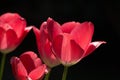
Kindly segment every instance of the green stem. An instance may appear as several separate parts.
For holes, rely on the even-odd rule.
[[[44,80],[49,80],[50,75],[51,71],[51,69],[46,75]]]
[[[2,80],[2,79],[4,68],[6,56],[6,54],[1,54],[3,55],[1,60],[0,73],[0,80]]]
[[[67,76],[68,68],[67,66],[64,66],[63,77],[62,75],[62,80],[66,80]]]

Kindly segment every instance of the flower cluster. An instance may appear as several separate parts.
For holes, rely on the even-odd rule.
[[[74,65],[84,58],[85,57],[92,53],[92,52],[102,44],[107,43],[104,41],[98,41],[92,42],[92,38],[94,30],[94,25],[90,22],[85,22],[81,23],[73,21],[71,22],[67,22],[61,25],[57,22],[51,18],[49,18],[44,22],[41,25],[39,30],[36,26],[31,26],[27,27],[25,19],[20,16],[19,14],[15,13],[6,13],[0,16],[0,52],[2,53],[3,57],[3,58],[1,61],[0,80],[2,79],[2,75],[4,67],[4,59],[5,55],[11,52],[16,49],[28,33],[32,28],[34,33],[35,34],[37,47],[38,48],[40,59],[37,55],[37,54],[32,51],[27,51],[21,54],[20,57],[12,57],[10,61],[11,63],[13,74],[14,75],[16,80],[42,80],[43,78],[46,80],[48,80],[48,75],[52,69],[54,67],[60,64],[62,64],[65,68],[63,75],[62,80],[66,80],[66,71],[68,67]]]

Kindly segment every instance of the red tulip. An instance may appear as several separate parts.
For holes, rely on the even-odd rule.
[[[30,51],[24,53],[19,57],[21,58],[16,57],[12,57],[11,59],[11,63],[13,72],[14,75],[17,80],[39,80],[37,79],[42,80],[43,76],[45,72],[46,68],[45,64],[42,64],[41,60],[37,56],[34,52]]]
[[[40,30],[34,27],[33,28],[36,38],[37,45],[39,53],[41,57],[41,58],[47,66],[51,68],[60,64],[60,61],[59,63],[58,58],[57,60],[52,51],[51,44],[51,43],[48,38],[49,38],[48,35],[48,33],[46,29],[46,22],[43,22],[43,23],[40,28]]]
[[[54,53],[56,57],[60,60],[63,65],[69,66],[75,64],[81,60],[83,58],[88,55],[101,45],[102,44],[107,42],[103,41],[99,41],[91,42],[94,30],[94,25],[90,22],[85,22],[81,23],[77,22],[69,22],[65,23],[62,25],[61,25],[52,19],[50,18],[49,17],[47,21],[46,25],[47,23],[47,27],[48,33],[50,35],[48,35],[51,42]]]
[[[6,13],[0,16],[0,52],[4,53],[8,53],[14,50],[22,41],[27,34],[31,29],[33,27],[26,27],[26,23],[25,19],[20,16],[19,14],[15,13]]]

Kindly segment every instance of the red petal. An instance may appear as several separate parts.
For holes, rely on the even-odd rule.
[[[40,30],[34,27],[33,28],[34,33],[35,33],[37,45],[38,47],[38,49],[41,53],[43,46],[44,46],[46,41],[48,38],[47,32],[44,31],[47,31],[43,28],[46,28],[46,23],[43,23],[40,28]]]
[[[26,22],[23,18],[19,18],[17,19],[12,21],[12,19],[10,23],[9,21],[9,25],[13,28],[19,38],[21,35],[22,35],[26,26]]]
[[[0,18],[0,21],[4,23],[4,24],[8,24],[9,25],[13,28],[16,33],[18,37],[21,36],[22,32],[23,34],[24,29],[26,26],[26,22],[19,14],[15,13],[5,13],[7,14],[3,14]]]
[[[30,27],[26,27],[24,31],[27,33],[34,27],[32,26],[28,26]]]
[[[71,56],[72,58],[71,54],[72,56],[71,49],[70,40],[71,38],[69,34],[63,34],[62,48],[61,53],[61,58],[66,64],[70,62],[71,60]],[[58,44],[57,46],[59,46]],[[60,40],[60,42],[61,42],[61,41]]]
[[[61,28],[64,33],[71,33],[72,30],[76,27],[76,23],[74,22],[66,22],[68,23],[64,23]]]
[[[53,67],[60,64],[60,63],[53,53],[51,45],[49,41],[46,41],[46,43],[43,48],[44,48],[43,53],[42,52],[44,59],[44,60],[48,65],[48,66],[52,68]]]
[[[2,34],[2,30],[0,33],[1,33],[0,37],[2,37],[2,40],[0,42],[0,46],[1,52],[6,53],[8,53],[14,50],[22,41],[27,34],[32,28],[33,27],[27,27],[22,36],[19,38],[17,36],[13,29],[8,29],[6,33],[5,31],[3,36]],[[0,29],[1,31],[1,27]]]
[[[33,27],[34,26],[29,26],[31,27],[26,27],[23,33],[22,34],[19,38],[20,41],[22,41],[30,31]]]
[[[71,65],[77,63],[81,57],[83,53],[84,52],[82,48],[81,49],[79,45],[74,42],[76,41],[71,40],[71,36],[68,34],[62,34],[64,35],[60,35],[55,38],[53,43],[53,47],[56,55],[61,61],[64,65]]]
[[[6,31],[10,29],[13,29],[11,26],[5,23],[0,22],[0,27],[4,29]]]
[[[16,57],[12,57],[11,60],[11,62],[13,73],[16,78],[16,79],[21,80],[25,80],[27,76],[27,72],[24,66],[20,60],[20,59]]]
[[[16,33],[11,29],[9,29],[6,33],[7,43],[5,43],[3,44],[7,44],[7,48],[13,50],[18,46],[18,41],[17,43],[18,39]]]
[[[74,40],[85,50],[90,42],[91,42],[92,36],[94,31],[94,27],[92,23],[90,22],[85,22],[81,24],[77,23],[77,27],[75,27],[71,33],[71,35],[72,35]]]
[[[50,36],[51,42],[58,34],[62,33],[60,26],[60,24],[55,21],[51,18],[48,18],[47,23],[48,32]]]
[[[10,22],[12,20],[16,20],[14,19],[20,18],[19,14],[15,13],[6,13],[0,16],[0,21],[6,23]]]
[[[40,34],[40,30],[35,27],[33,27],[33,31],[34,31],[36,37],[36,41],[38,48],[39,51],[41,51],[41,49],[42,43],[39,41],[43,40],[44,42],[44,37],[46,36],[41,37],[43,39],[40,39]]]
[[[19,38],[19,42],[18,43],[20,44],[29,32],[32,28],[32,26],[28,27],[26,27],[24,31],[20,37]]]
[[[17,44],[17,39],[18,41],[16,33],[11,29],[10,29],[6,32],[5,32],[2,38],[2,40],[0,44],[1,44],[1,52],[6,53],[8,53],[12,51],[16,48]],[[1,35],[2,35],[2,34],[1,33]]]
[[[56,60],[56,58],[53,54],[51,48],[50,43],[48,39],[48,34],[46,28],[46,22],[42,24],[40,30],[40,31],[36,28],[34,27],[33,29],[36,37],[37,47],[38,45],[38,50],[43,61],[50,67],[51,67],[55,66],[59,64],[58,60]]]
[[[58,59],[62,60],[62,48],[63,40],[63,36],[62,35],[58,35],[54,40],[52,44],[54,54],[55,54],[57,58],[58,56]],[[63,55],[64,55],[64,54],[63,53]]]
[[[43,77],[44,73],[45,75],[46,66],[44,65],[42,65],[32,71],[31,73],[30,71],[29,77],[33,80],[38,80]]]
[[[85,53],[84,57],[88,56],[90,53],[91,53],[102,44],[105,44],[107,42],[103,41],[98,41],[90,43],[86,52]]]
[[[4,29],[0,27],[0,49],[5,49],[3,47],[3,43],[5,31]]]
[[[36,58],[38,59],[35,59],[35,67],[39,67],[42,63],[42,62],[40,58]]]
[[[73,64],[76,64],[78,62],[82,59],[82,55],[84,54],[84,50],[73,40],[71,40],[71,61],[69,61]]]
[[[28,51],[24,53],[20,56],[20,58],[28,73],[29,73],[34,69],[37,67],[35,66],[39,64],[40,65],[43,63],[37,63],[42,61],[36,61],[39,59],[35,53],[31,51]]]

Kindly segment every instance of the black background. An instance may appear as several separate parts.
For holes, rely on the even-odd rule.
[[[95,27],[94,35],[93,37],[93,41],[102,40],[106,41],[108,43],[104,45],[102,45],[90,55],[82,60],[77,64],[69,68],[68,76],[68,80],[120,80],[120,65],[119,67],[120,61],[120,56],[119,58],[120,51],[119,47],[120,43],[120,4],[118,0],[91,0],[0,0],[0,15],[1,15],[7,12],[13,12],[18,13],[23,17],[26,19],[28,27],[30,25],[34,25],[39,28],[40,24],[44,21],[46,21],[48,17],[52,17],[55,20],[62,24],[65,22],[72,21],[80,21],[78,22],[90,21],[94,23]],[[7,55],[6,63],[4,73],[3,80],[14,80],[11,69],[10,60],[11,56],[18,56],[22,53],[29,50],[33,51],[37,53],[38,53],[36,45],[35,38],[33,31],[31,30],[30,32],[16,50]],[[51,75],[50,80],[61,80],[63,66],[61,65],[54,68]],[[1,58],[1,53],[0,56]]]

